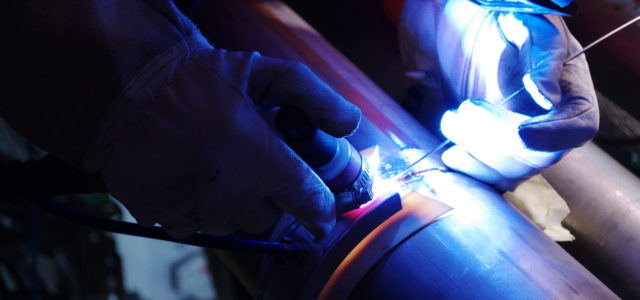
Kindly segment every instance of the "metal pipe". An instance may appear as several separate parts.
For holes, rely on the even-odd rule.
[[[410,297],[427,298],[431,296],[442,298],[483,297],[616,298],[612,292],[556,244],[545,236],[513,208],[493,189],[463,175],[434,171],[424,175],[419,184],[433,198],[454,208],[447,216],[411,235],[370,270],[355,289],[343,292],[341,298],[373,296],[377,299]],[[312,28],[280,1],[219,1],[206,2],[199,18],[201,28],[217,46],[235,50],[257,50],[264,54],[305,63],[339,93],[362,109],[366,119],[351,141],[359,149],[378,144],[383,156],[392,157],[403,149],[414,148],[429,150],[439,141],[421,126],[342,55],[332,47]],[[322,242],[317,244],[294,223],[283,221],[273,236],[290,235],[311,247],[310,256],[296,264],[265,261],[262,271],[263,278],[257,292],[259,298],[296,298],[301,296],[314,297],[323,286],[327,278],[317,275],[319,270],[337,263],[329,259],[337,247],[357,244],[355,228],[339,228],[326,238],[337,243]],[[395,201],[387,200],[364,216],[375,215],[384,216],[386,211],[393,210]],[[443,164],[435,157],[431,157],[430,165],[437,167]],[[335,247],[325,249],[327,243]]]
[[[575,245],[568,245],[581,261],[621,296],[629,298],[640,298],[640,180],[596,146],[591,144],[572,152],[558,164],[543,172],[545,177],[567,201],[572,211],[565,221],[566,226],[576,235]],[[640,118],[640,107],[636,104],[640,96],[640,90],[637,86],[640,75],[640,24],[636,23],[591,50],[587,56],[596,88],[636,118]],[[593,40],[616,27],[640,15],[640,2],[633,0],[584,0],[579,3],[579,13],[574,17],[566,20],[574,35],[585,44]]]
[[[638,214],[640,181],[596,146],[591,144],[571,152],[557,165],[542,173],[567,201],[573,212],[567,217],[566,225],[578,236],[575,242],[562,244],[583,264],[617,293],[630,298],[640,298],[640,285],[638,257],[640,253],[640,218]],[[388,67],[390,62],[400,65],[399,59],[390,56],[385,61],[385,67],[381,69],[371,66],[379,66],[374,60],[382,54],[393,54],[388,45],[396,45],[397,37],[385,31],[383,12],[368,0],[352,0],[341,3],[344,9],[334,10],[337,1],[308,1],[299,2],[297,9],[312,16],[328,11],[332,12],[333,19],[325,24],[317,22],[318,26],[331,34],[332,39],[339,40],[351,57],[370,60],[365,62],[370,75],[382,82],[387,90],[393,91],[404,84],[395,78],[402,78],[402,72]],[[605,77],[618,86],[626,98],[632,99],[637,92],[637,79],[640,75],[640,60],[637,54],[640,50],[640,24],[636,23],[591,50],[587,55],[596,83],[598,78]],[[578,16],[567,19],[574,33],[585,45],[640,14],[640,4],[633,0],[581,0]],[[343,42],[358,37],[356,46]],[[362,48],[369,49],[370,55],[363,55]],[[368,12],[353,15],[355,10]],[[633,93],[624,92],[629,88],[633,89]],[[624,80],[611,79],[623,76]],[[438,118],[432,113],[430,118]],[[336,28],[342,29],[339,33]]]
[[[426,227],[381,260],[362,280],[351,296],[355,299],[494,299],[498,298],[521,299],[537,298],[544,299],[610,299],[616,297],[610,291],[564,251],[535,228],[508,204],[501,196],[477,181],[454,173],[435,174],[428,181],[436,190],[437,198],[455,207],[450,215]]]
[[[640,297],[640,180],[595,145],[590,143],[571,152],[557,164],[542,172],[544,176],[567,202],[571,211],[564,223],[576,237],[575,243],[580,252],[585,252],[583,259],[608,285],[622,296],[633,298]]]

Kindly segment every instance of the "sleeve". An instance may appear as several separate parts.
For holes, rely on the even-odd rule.
[[[193,24],[179,12],[170,0],[71,0],[67,1],[15,0],[8,3],[2,14],[2,32],[6,42],[3,51],[5,62],[2,72],[3,91],[7,91],[0,101],[0,114],[20,133],[51,154],[83,171],[95,172],[100,169],[101,138],[109,131],[110,123],[126,103],[127,97],[121,97],[124,93],[145,85],[162,83],[145,81],[156,72],[176,65],[175,61],[182,60],[197,49],[212,48]]]
[[[378,0],[385,14],[394,24],[394,25],[398,26],[400,22],[400,18],[403,6],[405,1],[403,0]]]

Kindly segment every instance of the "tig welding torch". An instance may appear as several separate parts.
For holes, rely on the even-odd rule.
[[[307,163],[335,195],[336,214],[340,214],[357,208],[373,199],[371,176],[367,161],[345,138],[336,138],[315,127],[301,109],[291,106],[283,106],[276,115],[275,122],[276,129],[281,133],[284,140],[291,149]]]

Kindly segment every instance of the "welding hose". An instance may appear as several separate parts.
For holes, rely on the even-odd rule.
[[[0,170],[0,178],[5,187],[0,191],[0,199],[4,200],[15,199],[24,197],[40,208],[52,214],[75,223],[100,230],[185,244],[209,248],[244,251],[273,255],[277,257],[291,258],[303,254],[306,250],[294,244],[219,236],[215,236],[197,233],[186,239],[176,239],[165,233],[161,227],[145,227],[139,224],[92,216],[73,209],[68,208],[48,198],[57,195],[82,193],[101,192],[107,191],[97,174],[86,174],[71,168],[66,164],[52,156],[48,155],[39,160],[24,163],[12,162],[2,164]]]
[[[22,163],[15,162],[3,164],[0,170],[0,178],[5,184],[6,188],[0,191],[0,199],[14,199],[18,197],[27,197],[31,202],[47,212],[75,223],[100,230],[185,244],[209,248],[251,252],[271,255],[287,259],[291,259],[303,255],[307,250],[295,244],[220,236],[216,236],[197,233],[186,239],[175,239],[159,227],[147,227],[134,223],[120,221],[88,215],[79,211],[65,207],[46,197],[67,194],[99,192],[106,192],[106,188],[99,175],[95,174],[87,174],[71,168],[65,163],[49,155],[39,160]],[[339,202],[349,207],[343,211],[354,209],[348,205],[353,202],[359,205],[361,196],[357,190],[349,193],[340,193],[336,195],[336,199],[343,199]],[[330,139],[325,138],[321,144],[338,141],[334,138]],[[359,164],[357,170],[361,169]]]
[[[138,224],[88,215],[56,203],[50,199],[38,197],[31,197],[29,201],[42,209],[61,218],[89,227],[106,231],[172,242],[202,247],[228,250],[243,251],[272,255],[276,257],[291,259],[304,254],[307,251],[295,244],[228,237],[207,235],[208,234],[197,233],[185,239],[176,239],[167,234],[161,227],[146,227]]]

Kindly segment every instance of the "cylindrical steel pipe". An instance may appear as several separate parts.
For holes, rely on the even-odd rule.
[[[545,236],[488,186],[460,174],[435,171],[423,177],[423,187],[431,190],[433,198],[454,208],[449,215],[424,228],[404,241],[374,267],[355,289],[348,292],[354,297],[376,296],[374,298],[427,297],[455,298],[474,296],[522,298],[540,297],[553,298],[616,298],[613,293],[556,244]],[[264,54],[305,63],[339,93],[362,109],[366,120],[351,141],[358,149],[378,144],[383,157],[396,154],[399,150],[409,148],[431,149],[439,141],[424,129],[363,74],[290,9],[279,1],[209,1],[202,9],[199,25],[217,46],[237,50],[258,50]],[[269,269],[261,271],[271,277],[271,285],[260,287],[262,298],[290,298],[302,295],[313,296],[313,286],[322,286],[324,282],[309,282],[328,261],[325,252],[313,252],[303,263],[284,263],[272,262]],[[438,160],[431,160],[433,166],[442,165]],[[311,248],[316,244],[308,238],[307,243]],[[331,235],[326,239],[341,239]]]
[[[611,287],[623,297],[640,298],[640,180],[596,146],[591,144],[571,152],[558,164],[543,172],[545,177],[567,201],[572,211],[565,221],[566,226],[576,235],[575,245],[571,245],[581,257],[579,259],[590,263],[589,267]],[[587,56],[596,88],[636,118],[640,118],[640,106],[636,105],[640,97],[638,86],[640,73],[640,21],[609,38],[589,51]],[[574,18],[567,18],[567,22],[575,36],[585,45],[597,39],[615,28],[640,15],[640,2],[632,0],[583,0],[579,2],[579,12]]]
[[[640,180],[594,144],[588,144],[571,152],[557,164],[544,171],[543,175],[566,200],[572,211],[564,222],[576,237],[575,244],[587,255],[585,259],[598,269],[606,283],[623,296],[634,298],[640,297]]]
[[[568,216],[566,224],[576,235],[577,241],[565,243],[565,247],[615,291],[630,298],[640,298],[640,284],[638,258],[640,254],[640,218],[638,214],[640,181],[594,145],[590,144],[569,153],[560,164],[542,172],[545,176],[558,190],[567,201],[573,212]],[[395,78],[401,78],[403,73],[394,68],[378,68],[374,60],[382,55],[390,55],[394,53],[389,45],[396,45],[397,37],[385,30],[385,20],[379,7],[368,0],[356,0],[342,1],[333,0],[314,1],[310,0],[302,1],[289,0],[305,16],[310,16],[318,27],[327,32],[349,56],[366,65],[370,76],[383,83],[387,90],[395,91],[404,84]],[[598,77],[615,78],[609,75],[636,74],[627,77],[625,82],[611,80],[622,86],[639,78],[640,23],[636,23],[588,52],[587,57],[591,65],[595,63],[611,69],[603,70],[600,66],[592,68],[592,73]],[[577,37],[585,45],[619,25],[640,14],[640,4],[633,0],[585,0],[579,2],[580,8],[578,15],[567,19]],[[321,17],[312,17],[330,11],[333,17],[330,22],[323,22]],[[388,57],[383,65],[388,66],[389,62],[400,63],[398,58]],[[419,117],[423,121],[429,116],[438,118],[436,113]],[[626,87],[635,88],[634,92],[638,92],[637,83]],[[624,93],[629,99],[633,99],[632,94]],[[341,9],[334,9],[339,2]],[[349,44],[349,40],[358,40]]]

